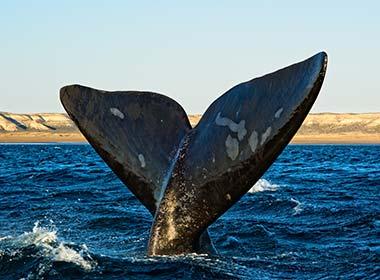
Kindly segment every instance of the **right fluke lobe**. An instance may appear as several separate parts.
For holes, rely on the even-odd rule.
[[[235,86],[211,104],[197,126],[187,135],[171,178],[159,207],[151,232],[149,247],[149,255],[167,255],[193,252],[196,245],[195,241],[203,231],[242,197],[263,174],[286,146],[299,128],[312,106],[320,90],[326,72],[327,58],[326,53],[319,53],[309,59],[256,79]]]

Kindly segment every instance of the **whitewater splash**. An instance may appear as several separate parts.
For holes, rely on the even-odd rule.
[[[54,149],[55,145],[0,145],[0,153],[8,160],[0,161],[2,172],[0,194],[0,253],[0,280],[29,279],[169,279],[234,279],[263,279],[267,275],[269,279],[374,279],[378,278],[379,259],[380,211],[377,201],[379,184],[380,152],[379,146],[320,145],[314,146],[290,145],[264,177],[270,184],[269,189],[260,184],[264,191],[247,194],[211,228],[211,232],[216,241],[215,245],[223,256],[198,256],[169,259],[145,257],[147,233],[150,225],[151,217],[133,196],[102,162],[89,145],[58,145],[61,149]],[[25,232],[32,237],[33,222],[40,219],[39,230],[45,227],[47,232],[57,232],[49,240],[59,240],[52,247],[57,249],[62,240],[64,247],[80,252],[84,242],[89,248],[91,257],[96,263],[89,261],[84,250],[82,258],[94,268],[90,272],[71,262],[53,261],[54,256],[48,257],[34,244],[24,246],[13,244]],[[49,222],[49,218],[56,221],[56,227]],[[40,236],[40,243],[47,239]],[[34,162],[40,163],[37,170]],[[277,184],[278,189],[270,187]]]
[[[303,210],[302,205],[302,203],[297,200],[293,198],[291,198],[291,201],[296,204],[295,205],[293,208],[294,211],[293,216],[300,214]]]
[[[268,191],[274,192],[275,191],[280,187],[279,185],[270,183],[268,180],[264,179],[259,179],[256,183],[248,192],[251,193],[255,193],[259,192]]]
[[[44,273],[51,268],[54,262],[64,262],[73,264],[81,268],[86,271],[89,271],[95,268],[97,264],[91,257],[86,246],[87,245],[76,246],[79,248],[70,248],[70,244],[66,244],[63,242],[59,242],[57,236],[57,231],[47,228],[39,226],[39,222],[36,222],[31,232],[27,232],[15,237],[10,236],[0,237],[0,257],[7,255],[10,262],[14,259],[22,257],[20,253],[29,248],[35,248],[37,253],[32,254],[34,258],[43,258],[43,265],[40,265],[36,274],[38,275]],[[37,276],[35,275],[28,275],[31,276]]]
[[[119,275],[121,266],[125,270],[121,274],[148,273],[146,274],[156,273],[158,266],[163,271],[172,271],[173,275],[187,275],[191,277],[192,273],[204,273],[210,271],[210,275],[219,279],[251,279],[252,274],[255,279],[269,279],[265,273],[252,271],[247,267],[229,259],[225,259],[205,254],[190,254],[174,256],[147,257],[143,255],[126,256],[118,259],[101,255],[92,254],[93,258],[85,245],[77,245],[60,242],[55,229],[40,226],[39,222],[35,222],[32,231],[15,236],[8,236],[0,237],[0,279],[18,279],[22,280],[43,279],[92,279],[96,276],[106,279],[120,279],[125,279]],[[184,273],[177,267],[189,267],[188,272]],[[72,269],[73,265],[80,270]],[[114,266],[115,271],[108,269]],[[65,265],[59,264],[60,261]]]
[[[277,191],[280,186],[276,184],[272,184],[272,183],[265,179],[261,179],[256,182],[256,183],[249,191],[249,193],[255,193],[268,191],[272,192]],[[299,201],[293,198],[290,198],[290,201],[294,204],[293,211],[293,216],[299,215],[303,210],[303,204]]]

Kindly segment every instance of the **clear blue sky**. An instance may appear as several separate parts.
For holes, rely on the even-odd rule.
[[[357,112],[380,111],[380,1],[205,1],[70,1],[29,1],[5,0],[0,2],[0,111],[23,112],[63,112],[58,97],[59,88],[67,84],[77,83],[105,90],[148,90],[163,93],[177,100],[188,113],[202,113],[214,99],[236,84],[267,73],[304,59],[324,49],[329,55],[329,65],[324,87],[313,109],[314,112]]]

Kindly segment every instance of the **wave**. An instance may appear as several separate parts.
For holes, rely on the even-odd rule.
[[[250,193],[254,193],[266,191],[270,191],[274,192],[275,191],[280,187],[279,185],[270,183],[268,180],[264,179],[259,179],[256,183],[248,192]]]
[[[3,269],[0,275],[6,276],[18,274],[22,273],[17,265],[18,260],[26,267],[25,261],[29,263],[29,268],[34,267],[28,271],[28,279],[38,278],[50,270],[55,262],[62,262],[74,265],[85,271],[90,271],[94,269],[97,264],[90,255],[86,245],[81,245],[67,244],[58,240],[57,231],[55,230],[39,226],[39,222],[36,222],[31,232],[26,232],[20,235],[14,237],[10,236],[0,237],[0,265]]]
[[[68,278],[83,279],[92,279],[97,278],[106,279],[125,278],[138,279],[142,277],[146,279],[166,279],[170,275],[170,279],[179,278],[192,279],[196,276],[201,275],[208,279],[250,279],[250,275],[257,275],[257,278],[266,279],[266,274],[246,267],[235,262],[228,258],[223,258],[201,254],[191,254],[175,256],[148,257],[143,254],[119,257],[115,258],[100,254],[90,253],[86,245],[79,245],[67,243],[60,241],[53,226],[49,228],[40,226],[36,221],[32,230],[16,236],[0,236],[0,279],[64,279]]]

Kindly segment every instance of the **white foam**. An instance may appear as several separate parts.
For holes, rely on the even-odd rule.
[[[78,252],[73,249],[67,247],[62,243],[60,243],[58,247],[52,249],[51,254],[53,257],[55,261],[60,261],[73,263],[81,267],[86,270],[90,270],[92,269],[92,265],[89,261],[85,260],[81,254],[82,250]]]
[[[254,193],[266,191],[276,191],[279,187],[279,185],[270,183],[270,182],[265,179],[259,179],[256,183],[248,192],[250,193]]]
[[[14,240],[15,243],[21,245],[29,245],[44,246],[52,244],[52,243],[57,241],[57,239],[56,230],[49,230],[45,228],[39,226],[39,222],[36,222],[33,227],[32,232],[26,232],[21,235],[17,236]]]
[[[9,237],[9,236],[1,238],[0,241],[9,243],[9,247],[15,247],[16,252],[20,247],[25,247],[33,245],[39,248],[42,252],[44,257],[51,261],[61,261],[75,264],[79,266],[85,270],[91,270],[96,266],[96,262],[92,260],[89,256],[87,252],[87,247],[82,244],[82,248],[79,252],[69,247],[62,242],[58,242],[57,231],[49,229],[42,227],[40,227],[38,222],[36,222],[31,232],[26,232],[18,236],[14,237]],[[83,256],[85,255],[90,260],[86,260]]]
[[[0,241],[1,241],[11,238],[10,236],[3,236],[5,237],[0,237]]]
[[[302,204],[302,203],[295,199],[291,198],[291,201],[295,203],[296,203],[296,205],[293,209],[294,211],[293,215],[297,215],[303,211]]]

